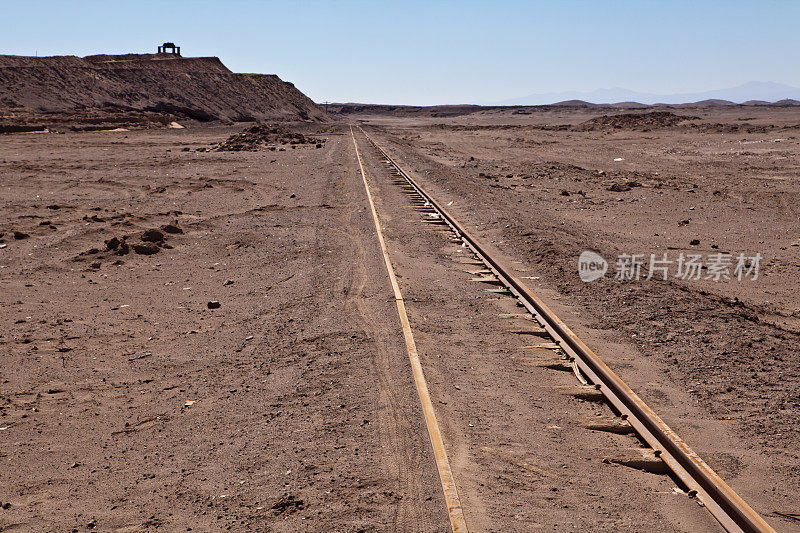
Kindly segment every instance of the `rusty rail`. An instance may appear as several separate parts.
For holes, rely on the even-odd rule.
[[[610,404],[629,422],[639,435],[667,465],[689,490],[689,494],[695,497],[706,507],[727,532],[774,533],[774,529],[730,487],[620,378],[551,311],[543,301],[486,250],[455,218],[400,167],[360,126],[361,132],[394,169],[432,207],[453,231],[518,299],[547,331],[567,355],[572,357],[586,377],[600,390]]]

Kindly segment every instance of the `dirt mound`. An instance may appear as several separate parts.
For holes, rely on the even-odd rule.
[[[280,125],[257,124],[230,137],[212,149],[212,151],[255,151],[265,148],[275,150],[278,145],[290,145],[293,149],[296,145],[313,144],[319,149],[326,140],[307,136],[299,132],[291,131]]]
[[[64,122],[83,123],[90,118],[96,122],[108,118],[108,124],[120,126],[118,114],[136,117],[133,123],[147,122],[152,116],[154,125],[163,125],[165,120],[228,121],[297,120],[324,121],[326,114],[291,84],[274,75],[232,73],[216,58],[185,58],[155,54],[131,54],[127,55],[99,55],[82,58],[67,56],[37,58],[13,56],[0,56],[0,119],[7,124],[46,124]]]
[[[677,115],[671,112],[652,112],[648,113],[630,113],[614,115],[605,115],[591,119],[578,125],[576,129],[580,131],[588,131],[618,129],[638,130],[671,127],[675,126],[684,121],[697,119],[700,117]]]

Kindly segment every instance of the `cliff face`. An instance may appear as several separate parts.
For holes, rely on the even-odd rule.
[[[0,112],[7,118],[13,116],[90,114],[96,117],[105,114],[133,113],[138,115],[151,113],[204,121],[325,120],[325,114],[307,97],[292,84],[272,75],[232,73],[217,57],[199,58],[183,58],[157,54],[132,55],[100,55],[83,58],[64,56],[38,58],[0,55]]]

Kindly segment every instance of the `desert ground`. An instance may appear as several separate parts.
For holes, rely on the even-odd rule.
[[[251,125],[186,122],[187,127],[0,134],[0,480],[0,531],[445,531],[450,524],[356,154],[358,146],[418,347],[467,522],[473,531],[720,531],[719,525],[670,475],[635,467],[642,444],[635,436],[597,429],[613,413],[607,405],[582,395],[575,374],[547,367],[554,350],[525,334],[515,301],[476,282],[464,250],[415,210],[355,125],[360,125],[463,223],[516,270],[519,276],[759,513],[778,531],[800,531],[799,505],[800,323],[800,107],[725,106],[636,110],[563,107],[408,113],[371,108],[334,114],[321,123],[295,123],[239,135]],[[688,279],[615,280],[615,260],[620,254],[761,255],[757,279]],[[589,249],[609,260],[609,274],[588,284],[580,280],[576,259]],[[267,143],[250,143],[262,131]]]

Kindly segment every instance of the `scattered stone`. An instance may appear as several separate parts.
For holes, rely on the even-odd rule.
[[[97,261],[99,262],[94,262],[90,264],[90,268],[94,269],[98,269],[101,268],[101,262]]]
[[[270,508],[278,514],[290,514],[295,512],[304,508],[304,501],[291,494],[285,494]]]
[[[133,247],[135,253],[142,255],[152,255],[158,253],[160,250],[160,248],[154,244],[134,244]]]
[[[561,190],[560,195],[563,196],[567,197],[570,196],[570,192],[566,190]]]
[[[224,282],[225,287],[226,286],[233,285],[235,282],[232,280],[229,279]]]
[[[296,198],[296,194],[294,193],[293,193],[288,197],[292,198]]]
[[[690,245],[695,246],[700,244],[700,240],[698,239],[694,239],[690,241]]]
[[[166,224],[161,227],[161,231],[162,230],[167,233],[172,234],[180,234],[184,233],[182,229],[176,225],[174,224]]]
[[[608,189],[609,191],[614,192],[623,192],[630,191],[631,187],[625,184],[621,183],[613,183]]]
[[[141,237],[142,241],[149,242],[160,242],[164,240],[164,235],[161,231],[154,229],[149,229],[144,232]]]
[[[297,132],[288,131],[285,127],[277,125],[258,124],[246,129],[239,133],[232,136],[211,150],[216,151],[256,151],[263,148],[275,151],[275,146],[266,145],[287,144],[293,145],[312,144],[320,148],[326,139],[318,139],[306,136]]]
[[[29,238],[30,236],[29,234],[19,231],[14,231],[13,234],[14,239],[19,240],[21,240]]]
[[[221,303],[218,301],[209,301],[207,304],[208,309],[217,309],[221,307]]]
[[[119,238],[115,237],[112,237],[112,238],[105,241],[105,244],[108,250],[115,250],[119,248],[120,244],[122,244],[122,242]]]

